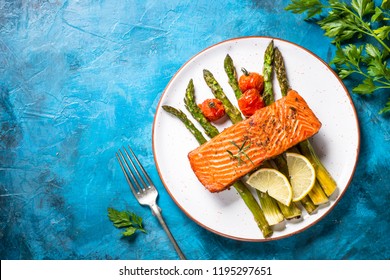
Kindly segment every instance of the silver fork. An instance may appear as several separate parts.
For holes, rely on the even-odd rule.
[[[163,218],[161,214],[161,209],[158,207],[157,202],[158,192],[156,188],[140,162],[130,147],[128,145],[129,154],[124,146],[123,149],[124,153],[119,149],[116,155],[118,161],[132,192],[140,204],[149,206],[154,216],[156,216],[158,220],[168,236],[180,258],[182,260],[186,259],[173,236],[170,231]],[[138,167],[137,169],[136,164]]]

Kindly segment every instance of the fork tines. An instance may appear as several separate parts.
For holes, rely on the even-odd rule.
[[[128,145],[129,154],[125,147],[122,148],[123,152],[119,149],[116,155],[118,161],[129,185],[134,195],[139,194],[149,188],[153,187],[153,183],[140,162],[130,147]]]

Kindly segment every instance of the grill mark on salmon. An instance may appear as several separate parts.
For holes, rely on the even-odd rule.
[[[218,135],[189,153],[188,156],[192,169],[199,180],[210,192],[219,192],[225,190],[237,180],[244,176],[259,166],[266,160],[281,154],[298,143],[309,138],[318,132],[321,126],[320,122],[302,97],[295,91],[291,90],[286,97],[280,99],[271,105],[257,111],[253,116],[234,125],[226,129]],[[240,153],[241,146],[243,149]]]

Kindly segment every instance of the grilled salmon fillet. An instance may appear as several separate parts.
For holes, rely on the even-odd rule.
[[[265,160],[270,159],[282,153],[302,141],[307,139],[317,133],[321,127],[321,123],[309,107],[303,98],[295,91],[291,90],[288,94],[271,105],[263,108],[259,110],[249,118],[238,123],[226,129],[218,135],[189,153],[188,156],[192,169],[201,183],[211,192],[219,192],[224,190],[234,183],[235,181],[244,176],[262,164]]]

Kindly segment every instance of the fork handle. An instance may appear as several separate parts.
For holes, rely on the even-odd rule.
[[[154,216],[156,216],[161,225],[168,236],[175,249],[181,260],[186,260],[186,258],[181,250],[178,245],[176,241],[165,222],[162,216],[160,208],[156,205],[158,204],[154,204],[150,206],[150,207]]]

